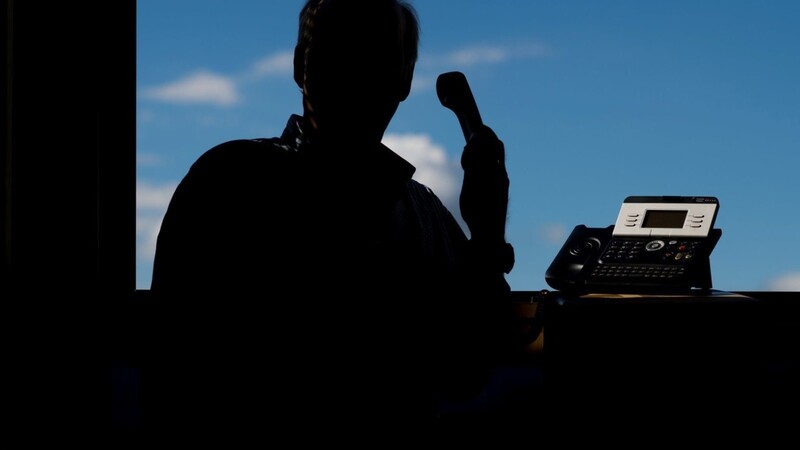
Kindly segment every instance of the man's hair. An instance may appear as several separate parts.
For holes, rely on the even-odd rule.
[[[340,17],[347,17],[355,24],[357,20],[368,21],[373,17],[370,13],[384,14],[392,10],[398,29],[403,59],[405,65],[415,64],[418,56],[418,48],[420,32],[419,20],[416,11],[411,4],[403,0],[307,0],[299,15],[299,30],[297,44],[303,51],[307,59],[309,51],[315,46],[315,40],[319,35],[320,22],[324,22],[323,16],[330,13],[333,8],[337,9],[336,14]],[[370,35],[363,38],[370,39]]]

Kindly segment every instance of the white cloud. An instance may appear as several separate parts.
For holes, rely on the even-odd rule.
[[[136,187],[136,203],[137,207],[136,218],[136,250],[138,257],[141,261],[152,262],[155,254],[156,242],[162,219],[172,196],[177,186],[177,182],[172,182],[156,185],[139,181]]]
[[[227,76],[206,70],[199,70],[179,80],[158,86],[149,87],[142,89],[142,97],[164,102],[187,104],[210,104],[220,106],[229,106],[239,104],[242,98],[239,92],[241,82],[256,81],[269,76],[291,74],[293,69],[293,51],[283,51],[262,58],[253,63],[248,71],[242,74],[233,76]],[[152,113],[146,115],[140,115],[140,120],[147,121],[152,118]]]
[[[425,75],[419,75],[415,73],[415,74],[412,80],[412,88],[411,93],[412,95],[418,92],[427,91],[435,86],[435,78]]]
[[[426,55],[422,58],[427,65],[434,65],[439,66],[443,64],[463,67],[481,65],[499,64],[514,59],[523,59],[541,57],[547,56],[551,54],[551,50],[546,45],[536,42],[528,42],[510,46],[479,44],[462,48],[442,56],[434,56]]]
[[[515,58],[532,58],[549,56],[553,53],[550,47],[540,42],[525,42],[527,43],[522,43],[514,47],[511,51],[511,56]]]
[[[388,134],[384,136],[383,143],[416,167],[414,179],[431,188],[454,215],[458,216],[458,196],[460,191],[461,173],[459,162],[450,160],[444,148],[440,145],[433,142],[429,135],[421,134]]]
[[[163,160],[162,155],[154,153],[150,153],[139,150],[137,150],[136,161],[137,159],[137,165],[142,166],[160,166]]]
[[[152,110],[146,109],[138,109],[137,112],[137,118],[139,122],[144,123],[149,123],[153,121],[155,117],[155,115]]]
[[[136,251],[138,259],[145,262],[151,263],[154,259],[156,247],[157,239],[163,216],[144,216],[137,214],[136,221]]]
[[[793,273],[787,273],[767,282],[767,291],[800,291],[800,272],[795,272]]]
[[[264,57],[254,63],[251,70],[246,76],[248,78],[261,78],[272,75],[285,75],[293,73],[293,51],[286,51]]]
[[[544,239],[546,243],[551,245],[555,244],[562,245],[565,240],[567,236],[567,228],[562,224],[546,224],[541,227],[539,231],[540,232],[540,236]]]
[[[231,78],[203,70],[194,73],[182,79],[161,86],[145,88],[142,93],[144,97],[160,101],[180,103],[203,103],[224,106],[230,106],[238,103],[240,99],[236,84]]]
[[[459,50],[447,55],[446,59],[449,63],[461,66],[469,66],[479,64],[491,64],[506,61],[509,57],[508,50],[497,46],[474,46],[476,47],[467,48]]]
[[[148,210],[165,211],[172,196],[177,186],[177,182],[171,182],[158,185],[153,185],[149,183],[140,181],[136,187],[136,195],[137,211],[146,211]]]

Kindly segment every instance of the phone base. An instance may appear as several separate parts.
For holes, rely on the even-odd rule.
[[[596,228],[578,225],[574,229],[545,273],[545,279],[548,285],[560,291],[574,295],[593,293],[621,293],[706,295],[713,288],[709,257],[721,234],[721,229],[712,229],[706,238],[679,238],[652,236],[648,237],[613,236],[614,226]]]

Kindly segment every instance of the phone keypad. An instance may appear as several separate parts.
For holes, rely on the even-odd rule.
[[[702,248],[703,242],[699,240],[651,239],[613,239],[605,249],[601,258],[602,263],[640,263],[685,265],[691,262]]]
[[[693,260],[699,256],[703,249],[701,240],[697,240],[662,238],[613,238],[603,252],[599,263],[591,270],[589,277],[594,283],[649,284],[680,284],[685,280],[688,274],[687,269]]]
[[[633,264],[602,264],[595,266],[589,277],[596,282],[654,282],[652,283],[675,282],[686,276],[686,267],[679,265],[655,265]]]

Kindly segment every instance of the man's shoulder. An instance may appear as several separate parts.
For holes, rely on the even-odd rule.
[[[283,159],[292,155],[296,154],[296,150],[285,141],[277,137],[270,138],[236,139],[227,141],[219,144],[204,152],[197,160],[195,165],[210,164],[216,165],[228,163],[245,163]]]
[[[437,194],[428,186],[414,179],[410,179],[406,184],[405,189],[405,194],[409,203],[414,206],[411,208],[418,214],[431,216],[436,221],[446,221],[455,220],[452,213]]]
[[[408,196],[415,202],[423,202],[427,204],[432,204],[438,206],[443,206],[441,200],[431,188],[424,184],[414,179],[409,179],[406,184],[406,191]]]
[[[296,159],[297,152],[284,141],[277,138],[236,139],[221,143],[205,151],[191,166],[188,175],[193,179],[219,178],[223,179],[248,177],[255,172],[262,174],[266,173],[279,174],[292,164],[292,160]]]

